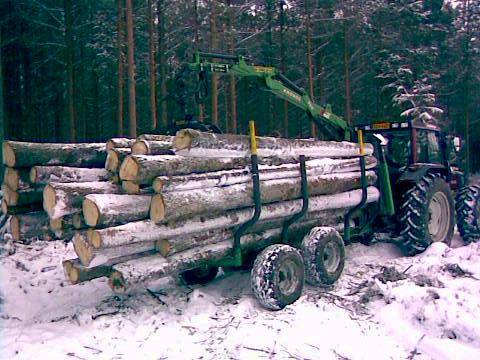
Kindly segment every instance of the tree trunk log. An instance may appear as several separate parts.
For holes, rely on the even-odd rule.
[[[29,187],[30,185],[29,168],[14,168],[6,167],[4,174],[4,182],[11,190],[15,191]]]
[[[36,184],[44,184],[52,182],[61,183],[81,183],[85,182],[108,181],[109,179],[109,175],[107,170],[99,168],[81,168],[75,167],[53,166],[35,166],[31,168],[30,177],[30,182]]]
[[[103,194],[91,194],[86,196],[83,202],[83,214],[86,224],[91,227],[105,227],[123,224],[148,218],[150,205],[152,196],[148,195],[125,195]]]
[[[119,247],[102,249],[95,249],[87,240],[83,233],[77,232],[74,237],[73,242],[74,249],[82,265],[86,267],[95,267],[115,260],[114,259],[131,255],[155,250],[155,242],[149,242],[135,243]]]
[[[43,189],[38,187],[34,188],[27,188],[16,191],[11,190],[8,186],[2,185],[3,196],[6,201],[7,205],[12,206],[22,206],[37,203],[42,203],[43,194]]]
[[[127,157],[120,166],[120,179],[125,180],[134,181],[138,184],[144,184],[151,185],[155,177],[162,176],[185,175],[195,173],[202,173],[225,170],[237,169],[246,167],[249,163],[250,159],[242,158],[186,158],[181,156],[161,155],[154,156],[144,155],[133,155]]]
[[[106,156],[105,144],[101,143],[77,143],[73,144],[45,143],[35,143],[25,142],[7,141],[3,143],[4,160],[4,164],[11,167],[31,167],[37,165],[60,165],[84,167],[104,167]]]
[[[228,228],[240,225],[252,218],[253,212],[252,208],[228,211],[221,215],[208,217],[200,216],[185,220],[160,225],[156,225],[150,220],[134,222],[119,226],[99,230],[89,229],[88,234],[88,241],[96,248],[103,248],[120,246],[137,242],[154,241],[190,234],[222,228]],[[361,190],[354,190],[339,194],[313,197],[309,198],[309,212],[337,209],[347,209],[358,204],[361,199]],[[302,200],[292,200],[267,205],[263,205],[259,221],[287,218],[300,211],[302,207]],[[369,187],[368,192],[368,202],[376,202],[379,197],[379,191],[374,187]]]
[[[29,204],[27,204],[19,206],[12,206],[8,205],[6,200],[2,199],[1,207],[2,211],[3,214],[8,215],[15,215],[28,213],[30,212],[43,211],[42,203],[41,202]]]
[[[185,156],[202,157],[245,157],[250,155],[250,141],[249,136],[243,135],[206,133],[190,129],[184,129],[177,132],[174,141],[174,149],[176,154]],[[259,157],[279,156],[279,157],[286,156],[295,157],[299,155],[311,156],[316,158],[325,157],[351,157],[359,155],[359,145],[354,143],[346,142],[323,141],[308,139],[291,139],[267,137],[257,137],[258,153]],[[373,154],[373,148],[370,144],[366,144],[366,154],[369,155]]]
[[[219,171],[200,174],[192,174],[180,176],[162,176],[156,177],[153,183],[153,188],[156,193],[211,188],[252,182],[251,174],[248,168],[243,169],[235,169],[227,171]],[[360,170],[358,159],[319,159],[311,160],[306,162],[308,176],[321,175],[333,173],[342,173],[356,171]],[[269,180],[300,177],[299,164],[285,164],[278,166],[259,165],[259,176],[262,181]],[[376,165],[376,159],[372,156],[366,156],[366,169],[373,169]]]
[[[157,223],[185,218],[193,215],[212,213],[249,206],[253,206],[253,187],[250,183],[214,188],[209,188],[176,192],[169,192],[153,195],[150,211],[151,220]],[[310,196],[340,193],[360,187],[360,173],[352,172],[350,173],[321,175],[310,177],[308,181],[308,192]],[[260,186],[262,203],[269,203],[296,199],[301,197],[301,178],[296,178],[261,181]],[[370,185],[375,182],[376,178],[374,171],[368,171],[367,176]]]
[[[47,215],[43,212],[36,212],[22,215],[18,215],[12,216],[10,223],[12,234],[15,241],[25,243],[29,243],[33,240],[38,238],[40,240],[51,240],[51,235],[49,229],[49,223]]]
[[[171,144],[173,144],[174,136],[167,135],[151,134],[143,134],[137,137],[141,140],[153,141],[168,142]]]
[[[91,194],[118,194],[122,191],[119,186],[108,182],[87,182],[83,183],[51,183],[46,186],[43,193],[43,203],[44,209],[52,219],[61,217],[81,211],[82,203],[84,196]]]
[[[103,265],[96,267],[90,268],[86,268],[82,265],[78,259],[72,259],[70,260],[66,260],[62,263],[64,270],[65,275],[71,284],[77,284],[83,282],[110,275],[111,269],[111,265]]]
[[[127,156],[131,154],[131,152],[130,148],[113,148],[108,151],[108,154],[105,163],[105,169],[113,173],[118,173],[121,164]]]
[[[174,155],[172,148],[172,141],[155,141],[141,140],[137,140],[132,146],[131,151],[132,149],[132,155]]]
[[[106,150],[107,152],[112,149],[117,148],[129,148],[135,143],[136,139],[126,138],[110,138],[106,143]]]

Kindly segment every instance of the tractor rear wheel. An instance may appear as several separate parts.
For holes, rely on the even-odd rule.
[[[458,192],[456,200],[457,222],[457,226],[461,236],[466,243],[476,242],[480,241],[480,185],[471,185],[473,186],[464,187]]]
[[[433,174],[427,174],[403,195],[400,213],[400,222],[401,230],[400,234],[403,238],[403,248],[407,255],[414,255],[423,252],[432,242],[444,242],[449,246],[453,235],[455,214],[454,213],[454,202],[452,193],[450,187],[443,178]]]

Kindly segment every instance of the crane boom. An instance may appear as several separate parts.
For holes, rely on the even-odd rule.
[[[272,93],[276,96],[287,101],[292,104],[305,111],[309,118],[322,130],[326,131],[331,136],[341,140],[351,140],[350,128],[345,120],[332,112],[330,106],[321,106],[315,103],[306,92],[295,84],[274,67],[253,65],[248,64],[246,58],[242,56],[197,52],[194,57],[194,61],[187,65],[190,70],[202,74],[232,75],[238,77],[248,78],[254,80],[262,89]],[[217,62],[214,60],[225,60],[222,62]]]

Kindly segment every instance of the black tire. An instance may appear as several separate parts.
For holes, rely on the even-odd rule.
[[[276,244],[268,247],[261,252],[257,257],[254,263],[251,274],[252,291],[262,306],[271,310],[281,310],[286,306],[294,302],[301,296],[304,283],[304,263],[300,252],[296,249],[288,245]]]
[[[465,187],[460,190],[457,195],[456,200],[457,226],[461,236],[466,243],[476,242],[480,241],[480,185],[473,185],[471,186]]]
[[[302,241],[302,250],[305,266],[305,275],[307,283],[316,286],[326,286],[334,284],[339,278],[344,268],[345,260],[345,250],[343,240],[338,231],[330,227],[315,227],[310,232]]]
[[[443,178],[433,174],[427,174],[403,195],[399,220],[401,228],[400,234],[403,238],[403,250],[408,255],[415,255],[426,250],[429,245],[434,242],[443,242],[450,245],[453,234],[455,221],[454,200],[450,187]]]
[[[202,284],[206,284],[213,280],[217,276],[219,269],[218,267],[210,267],[208,268],[199,268],[186,271],[180,274],[181,277],[184,282],[189,285]]]

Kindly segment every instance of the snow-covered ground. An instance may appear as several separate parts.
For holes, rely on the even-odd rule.
[[[8,359],[231,359],[480,359],[480,243],[462,247],[457,238],[456,247],[451,249],[442,244],[435,244],[424,254],[411,258],[402,257],[394,245],[378,243],[369,247],[359,244],[348,245],[346,269],[339,282],[332,289],[321,289],[307,286],[299,301],[279,312],[266,311],[258,305],[250,290],[249,272],[241,271],[224,273],[207,286],[188,287],[170,279],[163,280],[148,289],[120,297],[112,294],[104,278],[76,286],[66,283],[60,263],[62,259],[74,257],[72,249],[61,242],[37,243],[30,245],[2,246],[3,250],[0,260],[1,321],[0,358]]]

